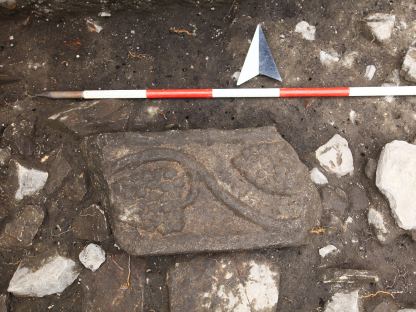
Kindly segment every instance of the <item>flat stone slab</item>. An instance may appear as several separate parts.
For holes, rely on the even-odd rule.
[[[300,161],[295,151],[278,133],[274,127],[232,130],[201,130],[173,131],[161,133],[118,133],[102,134],[86,138],[82,146],[91,170],[96,173],[96,180],[101,182],[101,192],[107,199],[113,233],[120,247],[133,255],[169,254],[210,251],[250,249],[271,246],[290,246],[302,244],[309,229],[316,225],[320,212],[320,198],[310,179],[308,170]]]
[[[178,262],[168,273],[167,281],[169,292],[171,312],[194,311],[217,311],[230,312],[239,311],[262,312],[274,312],[278,303],[280,275],[278,266],[273,262],[263,257],[246,254],[234,254],[230,255],[210,257],[200,256],[188,261]]]

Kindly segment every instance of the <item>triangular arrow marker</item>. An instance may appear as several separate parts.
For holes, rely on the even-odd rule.
[[[250,46],[242,69],[237,82],[237,85],[240,85],[253,78],[260,74],[277,80],[282,82],[282,79],[279,73],[262,29],[259,23],[257,27]]]

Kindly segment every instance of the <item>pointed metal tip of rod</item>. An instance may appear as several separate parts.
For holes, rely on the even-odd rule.
[[[50,97],[50,92],[44,92],[34,95],[34,97],[41,97],[50,98],[51,96]]]

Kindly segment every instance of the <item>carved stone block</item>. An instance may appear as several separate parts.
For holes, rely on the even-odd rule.
[[[318,193],[310,180],[308,170],[300,161],[295,151],[277,132],[272,126],[263,128],[230,130],[201,130],[173,131],[161,133],[109,133],[86,138],[82,145],[91,170],[96,173],[96,180],[101,182],[100,190],[106,198],[113,232],[119,246],[133,255],[167,254],[210,251],[251,249],[269,246],[289,246],[302,244],[309,229],[317,224],[320,212],[320,201]]]

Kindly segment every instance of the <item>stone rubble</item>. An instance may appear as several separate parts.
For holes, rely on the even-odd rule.
[[[373,78],[376,72],[376,67],[373,65],[368,65],[366,68],[364,76],[366,79],[371,81]]]
[[[339,253],[339,249],[333,245],[328,245],[319,249],[319,255],[322,257],[320,258],[324,258],[332,254],[334,254]]]
[[[359,297],[359,292],[360,291],[356,290],[348,293],[340,292],[333,295],[331,299],[327,304],[324,311],[327,312],[358,312],[362,311],[361,308],[361,301]]]
[[[391,38],[395,23],[396,17],[393,15],[382,13],[376,13],[366,17],[366,24],[373,37],[380,42],[386,42]]]
[[[227,255],[207,258],[199,256],[189,261],[179,262],[168,272],[168,283],[170,298],[170,307],[172,312],[187,311],[220,311],[229,312],[236,311],[269,312],[275,311],[279,296],[279,286],[280,276],[279,269],[270,261],[243,254],[238,255]]]
[[[416,203],[414,194],[416,187],[416,145],[411,144],[404,141],[399,141],[395,140],[385,145],[381,153],[378,163],[376,175],[376,184],[380,191],[385,195],[389,202],[390,207],[398,225],[403,229],[408,230],[412,230],[416,229]]]
[[[58,149],[51,162],[49,170],[48,169],[49,176],[48,180],[45,186],[45,190],[47,194],[51,194],[57,190],[61,186],[63,181],[69,174],[71,170],[71,166],[70,165],[63,155],[62,149]]]
[[[342,60],[341,62],[343,66],[349,69],[351,69],[353,66],[356,60],[359,55],[359,53],[355,51],[350,51],[352,52],[345,53],[342,58]]]
[[[340,56],[337,52],[333,51],[325,51],[321,50],[319,55],[320,61],[324,66],[329,67],[333,66],[335,64],[340,61]]]
[[[12,293],[16,296],[42,297],[53,294],[61,293],[76,280],[79,274],[77,264],[71,259],[58,255],[54,255],[40,260],[36,265],[29,262],[27,264],[24,262],[20,263],[9,284],[8,291]]]
[[[105,255],[105,251],[99,246],[95,244],[91,243],[84,248],[79,255],[79,259],[82,264],[88,269],[94,272],[104,263],[106,258]]]
[[[317,185],[323,185],[328,184],[328,180],[324,174],[317,168],[315,166],[310,172],[311,181]]]
[[[9,222],[4,226],[4,230],[0,235],[0,248],[23,247],[27,247],[31,245],[32,241],[36,234],[43,221],[44,217],[44,212],[42,208],[38,206],[30,205],[22,207],[15,217]]]
[[[386,235],[389,233],[385,224],[384,219],[382,213],[379,212],[373,208],[370,208],[368,212],[368,222],[374,229],[377,237],[379,241],[384,242],[386,241]]]
[[[18,201],[22,200],[26,196],[30,196],[35,194],[43,188],[48,178],[48,173],[40,170],[27,168],[20,164],[16,161],[14,161],[16,167],[18,183],[18,188],[15,194],[15,199]]]
[[[416,81],[416,46],[411,46],[408,50],[405,56],[402,66],[401,70],[401,74],[407,81],[415,83]]]
[[[304,39],[310,41],[314,41],[315,39],[316,27],[312,25],[305,21],[300,21],[295,27],[295,31],[296,33],[300,33]]]
[[[9,147],[4,147],[6,148],[0,148],[0,166],[4,166],[7,165],[9,160],[10,160],[11,156],[11,151]]]
[[[327,284],[335,284],[339,288],[355,287],[364,286],[370,284],[374,284],[379,285],[380,279],[376,273],[372,271],[364,270],[346,269],[342,269],[332,268],[330,269],[326,269],[322,276],[322,283]]]
[[[348,174],[352,174],[354,170],[353,157],[350,149],[349,148],[347,140],[336,133],[328,142],[317,149],[315,153],[316,157],[320,164],[326,171],[334,174],[338,177],[344,176]]]

